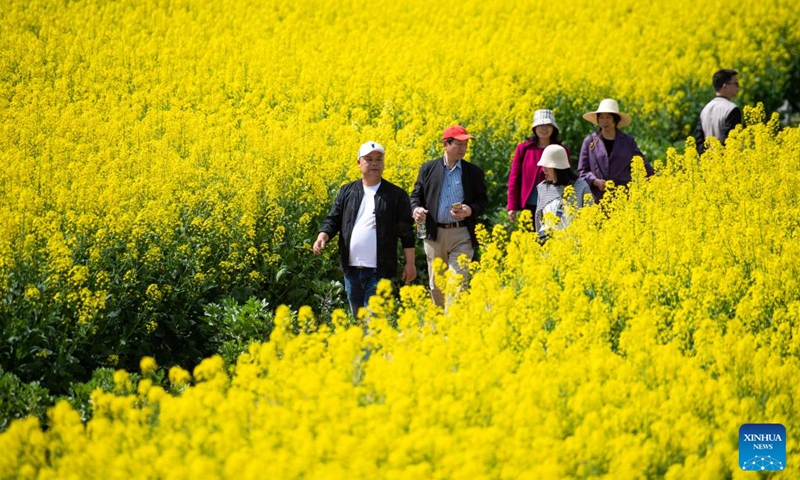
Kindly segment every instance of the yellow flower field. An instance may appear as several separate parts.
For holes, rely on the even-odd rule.
[[[737,429],[745,422],[783,423],[788,431],[788,465],[796,467],[798,419],[798,196],[791,180],[798,170],[799,129],[780,129],[769,113],[797,88],[800,13],[794,1],[688,2],[482,2],[286,1],[212,2],[205,0],[32,1],[4,0],[0,22],[0,283],[0,370],[67,396],[74,382],[87,380],[96,366],[114,367],[116,391],[92,393],[93,416],[87,423],[64,401],[51,409],[45,430],[34,416],[13,422],[0,436],[0,478],[751,478],[738,468]],[[492,211],[469,288],[444,314],[432,307],[421,284],[373,300],[368,336],[341,312],[324,308],[337,302],[335,250],[314,258],[309,243],[340,184],[357,176],[355,152],[361,142],[373,139],[387,147],[386,179],[409,189],[421,163],[435,155],[442,127],[458,121],[477,137],[470,159],[486,170]],[[614,97],[635,120],[629,129],[658,169],[656,177],[637,181],[606,206],[585,209],[575,223],[541,248],[524,226],[503,225],[504,189],[513,145],[527,135],[535,108],[554,108],[568,146],[575,148],[591,126],[579,117],[606,97]],[[748,127],[702,157],[683,145],[704,102],[713,94],[709,77],[723,66],[740,71],[743,104],[765,103],[767,110],[749,110]],[[272,335],[229,366],[208,353],[216,328],[203,316],[206,304],[253,296],[277,308]],[[798,478],[792,467],[774,478]]]
[[[433,155],[442,127],[460,121],[479,137],[472,158],[486,170],[493,211],[501,212],[511,151],[527,132],[534,108],[554,108],[568,144],[575,148],[590,126],[579,116],[605,97],[615,97],[636,120],[630,128],[649,157],[661,157],[672,143],[681,147],[710,91],[710,75],[722,65],[740,69],[743,103],[766,102],[769,111],[798,88],[799,15],[792,0],[748,1],[723,6],[706,2],[616,2],[603,8],[584,0],[543,5],[532,2],[473,2],[435,7],[425,2],[316,2],[100,1],[64,2],[6,0],[0,35],[0,154],[6,167],[0,174],[0,258],[0,314],[11,323],[4,338],[17,338],[18,345],[2,347],[14,359],[3,368],[66,391],[70,377],[87,377],[81,364],[131,367],[146,353],[179,363],[200,361],[205,351],[201,339],[178,345],[181,338],[201,338],[195,319],[202,314],[200,305],[231,295],[242,301],[252,295],[297,307],[310,303],[321,310],[337,304],[334,251],[319,259],[309,258],[309,242],[337,187],[357,174],[353,151],[363,140],[376,139],[389,149],[386,178],[409,189],[420,164]]]
[[[536,234],[523,230],[484,232],[485,251],[481,261],[472,265],[472,284],[445,313],[433,307],[422,286],[404,287],[398,304],[383,283],[380,297],[372,297],[364,329],[349,323],[341,310],[333,316],[333,328],[317,325],[309,308],[296,313],[301,333],[291,334],[291,311],[281,306],[270,341],[252,346],[227,373],[219,356],[206,359],[190,375],[174,367],[168,376],[183,393],[174,396],[152,382],[158,365],[150,358],[142,359],[139,384],[123,370],[115,373],[116,393],[93,392],[94,417],[85,425],[65,401],[50,411],[50,429],[43,433],[36,418],[15,422],[0,438],[0,473],[7,478],[560,478],[754,478],[738,468],[737,433],[743,423],[781,423],[788,429],[788,470],[773,478],[797,478],[798,382],[800,296],[797,235],[800,204],[796,190],[782,180],[799,167],[800,129],[778,132],[775,120],[734,133],[726,149],[716,148],[699,159],[692,148],[684,155],[671,151],[668,165],[646,182],[642,165],[630,190],[610,203],[608,220],[598,206],[586,208],[571,226],[540,247]]]

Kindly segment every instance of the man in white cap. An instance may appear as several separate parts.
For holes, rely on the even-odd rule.
[[[371,296],[375,294],[378,282],[382,278],[396,278],[398,262],[397,243],[399,238],[404,252],[405,261],[402,271],[402,280],[408,284],[417,277],[414,255],[415,239],[409,197],[405,190],[383,179],[385,150],[380,144],[370,141],[361,145],[357,159],[362,178],[341,187],[328,216],[323,222],[313,246],[313,252],[319,255],[332,237],[339,233],[338,245],[348,301],[355,317],[360,307],[366,307]]]

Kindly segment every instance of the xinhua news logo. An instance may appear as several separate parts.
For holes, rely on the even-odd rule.
[[[777,471],[784,470],[786,466],[786,428],[780,424],[745,424],[740,427],[739,434],[739,463],[742,470],[749,471]]]

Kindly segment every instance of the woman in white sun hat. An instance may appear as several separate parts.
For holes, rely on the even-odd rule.
[[[508,186],[507,207],[509,218],[512,222],[516,220],[518,211],[525,209],[534,211],[537,203],[537,192],[536,187],[544,178],[544,174],[538,163],[546,146],[553,144],[560,145],[559,129],[552,110],[541,109],[535,111],[533,120],[532,133],[525,141],[517,145],[509,173]],[[564,147],[569,159],[570,151],[568,147]]]
[[[596,201],[601,200],[606,190],[606,182],[612,180],[616,186],[627,185],[631,179],[631,167],[634,156],[641,156],[644,160],[645,168],[648,176],[653,174],[653,168],[639,148],[634,138],[618,129],[631,124],[631,117],[620,111],[617,101],[612,99],[603,99],[596,111],[584,113],[583,118],[600,127],[584,139],[580,153],[578,165],[578,175],[585,180],[590,187]]]
[[[558,228],[568,225],[570,220],[563,208],[568,204],[577,209],[584,206],[584,198],[591,194],[589,186],[585,181],[577,176],[570,166],[566,149],[559,145],[549,145],[544,150],[538,165],[542,169],[545,179],[537,185],[537,203],[534,215],[535,228],[543,238],[545,234],[542,223],[544,214],[548,212],[553,213],[559,220]],[[573,186],[573,193],[566,198],[564,194],[567,186]]]

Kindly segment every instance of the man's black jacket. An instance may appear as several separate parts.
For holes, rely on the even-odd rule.
[[[435,217],[438,207],[446,167],[442,156],[422,164],[413,191],[410,198],[412,210],[418,207],[422,207],[428,210],[426,220],[427,238],[431,240],[437,240],[437,226]],[[485,183],[485,175],[482,169],[462,159],[461,163],[462,175],[462,185],[464,196],[463,203],[469,206],[472,210],[472,215],[464,219],[469,231],[473,246],[477,249],[478,243],[475,234],[476,218],[483,214],[488,204],[488,200]]]
[[[395,278],[398,270],[397,240],[400,239],[403,248],[415,248],[415,239],[411,209],[407,192],[399,187],[383,179],[375,195],[375,205],[377,248],[377,273],[380,278]],[[330,211],[319,230],[328,234],[329,240],[339,233],[338,243],[342,270],[346,275],[350,271],[349,261],[350,245],[353,229],[364,194],[364,189],[361,178],[341,187]]]

